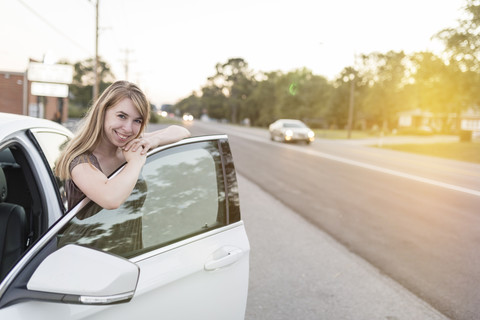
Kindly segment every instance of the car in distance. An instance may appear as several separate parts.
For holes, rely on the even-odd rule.
[[[270,137],[272,141],[292,142],[303,141],[308,144],[314,140],[314,133],[306,124],[299,120],[291,119],[280,119],[269,125],[269,129]]]
[[[214,135],[188,138],[150,151],[134,190],[122,206],[114,210],[104,210],[86,197],[76,206],[67,210],[63,182],[54,175],[55,162],[65,143],[73,134],[64,127],[51,121],[23,116],[0,113],[0,319],[129,319],[244,319],[248,289],[250,247],[240,212],[236,175],[227,135]]]
[[[194,119],[193,115],[189,113],[184,113],[182,117],[183,121],[193,121]]]

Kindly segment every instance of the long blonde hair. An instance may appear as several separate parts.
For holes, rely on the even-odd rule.
[[[89,109],[86,115],[82,120],[75,136],[69,142],[59,158],[55,168],[55,173],[62,180],[71,179],[69,166],[73,159],[78,156],[85,153],[92,153],[105,135],[104,128],[105,115],[107,110],[126,98],[131,100],[143,119],[137,138],[142,134],[148,121],[150,113],[150,106],[144,93],[134,84],[127,81],[116,81],[105,90],[96,102]]]

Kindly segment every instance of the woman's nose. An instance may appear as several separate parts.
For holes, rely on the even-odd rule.
[[[124,130],[126,130],[128,132],[132,132],[133,130],[133,122],[131,121],[125,121],[124,124]]]

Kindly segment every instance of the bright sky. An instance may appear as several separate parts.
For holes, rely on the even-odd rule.
[[[269,71],[280,70],[286,72],[305,67],[332,80],[345,67],[353,64],[355,54],[404,50],[408,53],[424,50],[439,50],[439,44],[431,41],[432,35],[445,28],[456,26],[465,0],[239,0],[235,1],[223,0],[100,0],[100,20],[99,55],[110,64],[117,79],[126,79],[124,64],[128,59],[128,80],[139,84],[154,104],[174,103],[206,84],[206,79],[215,74],[215,65],[236,57],[242,57],[254,71]],[[95,0],[0,0],[0,70],[25,72],[30,58],[55,62],[61,59],[76,62],[93,56],[95,51]]]

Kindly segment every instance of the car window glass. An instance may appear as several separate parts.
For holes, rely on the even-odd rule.
[[[65,210],[67,209],[66,194],[64,185],[64,181],[57,179],[54,175],[54,171],[55,163],[59,156],[69,139],[69,137],[65,135],[56,132],[36,130],[32,130],[33,135],[40,146],[51,170],[52,175],[57,185]]]
[[[76,243],[92,247],[123,256],[128,258],[225,225],[226,209],[223,173],[217,141],[190,144],[169,149],[150,156],[131,195],[121,207],[115,210],[106,210],[91,202],[83,208],[79,212],[58,235],[58,245],[62,246],[69,243]]]
[[[305,127],[304,125],[296,123],[286,123],[285,122],[284,127],[289,128],[301,128]]]
[[[68,139],[69,138],[65,135],[53,132],[43,131],[32,131],[37,141],[41,147],[44,154],[52,171],[55,165],[55,163],[59,156]]]

